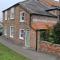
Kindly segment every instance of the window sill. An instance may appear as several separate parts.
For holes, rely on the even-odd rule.
[[[13,36],[11,36],[9,37],[13,38]]]
[[[7,36],[7,34],[5,34],[3,35]]]
[[[24,40],[24,38],[23,37],[19,37],[19,39]]]
[[[13,19],[15,18],[11,18],[9,19]]]
[[[25,21],[21,21],[19,22],[23,22]]]
[[[6,18],[5,20],[7,20]]]

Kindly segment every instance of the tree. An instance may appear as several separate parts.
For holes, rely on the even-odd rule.
[[[60,21],[54,26],[55,38],[56,38],[55,41],[56,44],[60,44]]]

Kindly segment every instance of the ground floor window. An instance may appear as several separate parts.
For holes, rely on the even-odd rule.
[[[4,31],[4,35],[7,35],[7,29],[5,27]]]
[[[13,39],[14,33],[14,27],[12,26],[10,26],[10,37],[12,37]]]
[[[19,38],[23,40],[24,40],[25,34],[25,33],[24,29],[20,29],[19,32]]]

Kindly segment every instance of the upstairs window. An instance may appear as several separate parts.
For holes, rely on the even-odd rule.
[[[25,12],[23,11],[21,12],[20,13],[20,22],[24,22],[25,18]]]
[[[14,19],[14,8],[11,8],[10,13],[10,19]]]
[[[5,11],[5,20],[7,20],[7,11]]]

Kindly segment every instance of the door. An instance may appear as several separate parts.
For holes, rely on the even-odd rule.
[[[28,30],[26,30],[26,34],[25,37],[26,35],[25,40],[25,45],[27,48],[30,47],[30,31]]]

